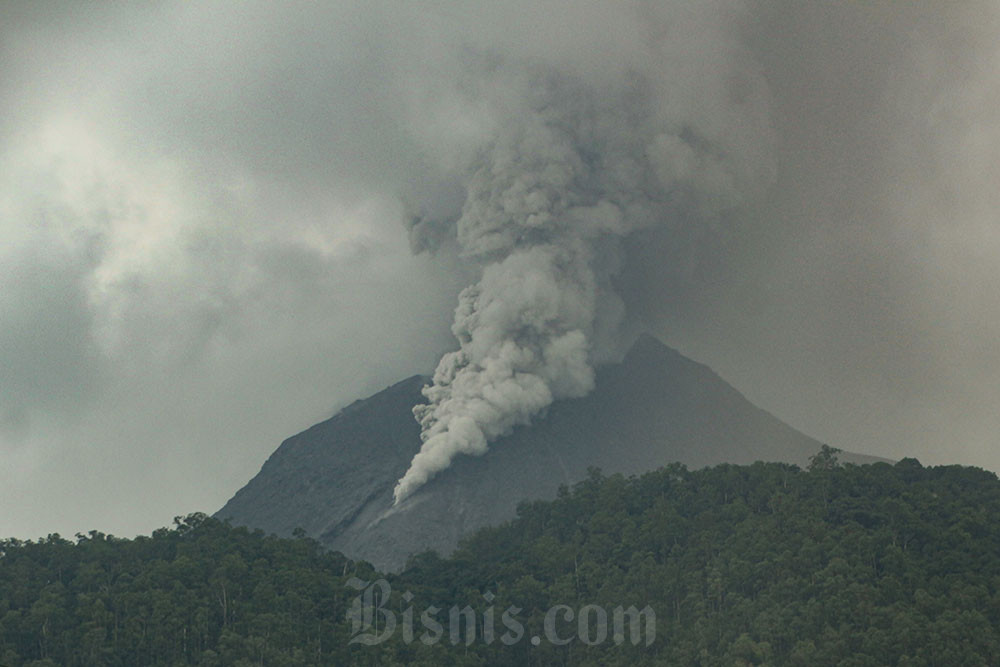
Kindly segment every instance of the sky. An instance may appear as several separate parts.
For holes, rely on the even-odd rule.
[[[756,403],[813,437],[845,449],[932,464],[959,463],[1000,470],[1000,8],[997,3],[718,1],[701,3],[608,1],[241,3],[2,3],[0,17],[0,536],[34,537],[99,530],[125,536],[148,532],[192,511],[214,512],[255,473],[281,440],[405,376],[432,372],[442,354],[458,348],[451,327],[460,290],[479,280],[484,262],[461,249],[446,226],[413,227],[414,210],[432,220],[453,218],[465,199],[470,165],[522,118],[526,100],[539,104],[529,71],[553,82],[542,105],[572,116],[574,90],[587,103],[634,78],[654,103],[645,112],[702,151],[685,163],[699,189],[682,205],[662,209],[663,224],[640,227],[623,237],[612,282],[624,308],[620,337],[644,329],[712,368]]]

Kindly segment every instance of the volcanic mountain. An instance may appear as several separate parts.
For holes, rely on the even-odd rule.
[[[545,415],[493,443],[483,457],[462,456],[397,507],[393,507],[393,488],[422,444],[411,408],[423,399],[420,391],[428,378],[412,376],[364,400],[356,401],[332,418],[284,441],[258,472],[215,516],[284,536],[299,528],[329,548],[369,561],[382,570],[399,570],[411,554],[431,548],[444,555],[453,550],[462,536],[478,528],[512,519],[521,500],[554,498],[560,485],[570,485],[584,478],[591,466],[608,473],[638,474],[677,461],[694,468],[723,463],[747,464],[758,460],[783,461],[804,466],[822,445],[754,405],[707,367],[691,360],[647,334],[639,338],[621,363],[598,368],[595,390],[585,397],[553,404]],[[882,459],[843,452],[841,460],[858,464]]]

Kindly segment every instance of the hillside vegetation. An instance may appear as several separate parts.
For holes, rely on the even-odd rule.
[[[833,450],[823,449],[807,472],[784,464],[724,465],[697,471],[674,465],[636,478],[605,477],[596,471],[553,501],[522,504],[517,520],[473,534],[450,559],[422,553],[399,575],[382,578],[368,564],[351,561],[304,538],[278,539],[194,514],[148,536],[127,541],[95,532],[69,540],[54,535],[36,542],[0,541],[0,664],[7,665],[479,665],[993,665],[1000,659],[1000,484],[992,472],[957,466],[925,468],[910,458],[893,465],[837,466]],[[614,609],[648,609],[655,613],[655,639],[602,631],[594,623],[577,631],[579,615],[598,620],[597,606],[606,611],[610,628]],[[374,626],[349,617],[366,591],[392,591],[374,612]],[[475,628],[453,637],[449,632],[450,610],[475,617]],[[549,642],[544,619],[554,607],[563,646]],[[512,642],[500,613],[513,609],[523,636]],[[419,620],[433,604],[442,633]],[[491,644],[483,637],[487,625],[497,626]],[[357,641],[361,636],[380,637],[369,645]],[[388,614],[397,622],[389,634]]]

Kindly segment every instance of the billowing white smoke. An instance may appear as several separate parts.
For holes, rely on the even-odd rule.
[[[410,235],[416,249],[430,249],[451,237],[464,257],[482,266],[481,280],[461,291],[453,328],[460,349],[444,356],[424,393],[429,403],[413,408],[422,429],[423,445],[394,491],[398,504],[462,454],[483,455],[490,442],[527,423],[557,399],[585,396],[594,386],[593,363],[609,356],[625,313],[612,284],[621,260],[620,241],[633,231],[655,225],[686,227],[715,219],[720,212],[734,209],[772,180],[767,89],[751,64],[718,27],[700,33],[721,43],[685,54],[675,40],[686,40],[684,10],[655,15],[665,28],[623,37],[641,44],[629,51],[630,63],[616,77],[568,69],[556,58],[526,60],[492,53],[471,78],[483,86],[474,101],[498,116],[491,138],[469,158],[459,177],[465,194],[461,209],[450,216],[414,216]]]

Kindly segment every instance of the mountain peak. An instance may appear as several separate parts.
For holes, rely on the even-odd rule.
[[[627,356],[651,356],[668,352],[673,352],[675,351],[657,338],[647,332],[640,333],[630,347]]]
[[[530,426],[520,427],[494,442],[483,457],[462,456],[395,509],[391,492],[421,446],[419,427],[412,415],[412,406],[424,400],[420,391],[427,378],[415,375],[350,406],[331,418],[285,441],[264,465],[260,472],[217,513],[218,517],[286,536],[298,527],[327,546],[385,569],[400,569],[410,554],[430,548],[448,554],[466,533],[513,518],[520,500],[553,498],[561,484],[580,482],[592,466],[610,473],[638,474],[676,461],[694,467],[723,463],[751,463],[759,459],[805,465],[822,445],[753,405],[707,367],[684,356],[647,333],[638,337],[622,362],[598,368],[594,392],[582,398],[557,402]],[[840,460],[857,462],[876,460],[846,453]]]
[[[714,376],[714,372],[710,368],[687,357],[650,334],[642,333],[634,340],[620,365],[635,369],[646,369],[650,372],[669,372],[682,368],[694,371],[696,369]]]

